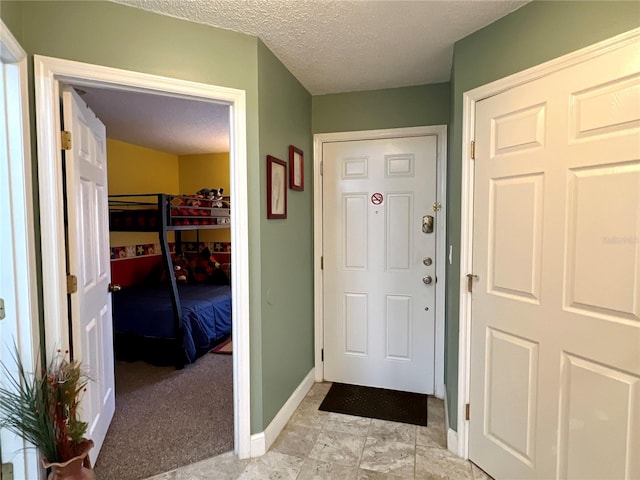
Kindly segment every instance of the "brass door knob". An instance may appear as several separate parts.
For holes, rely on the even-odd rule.
[[[108,287],[108,291],[111,292],[111,293],[120,291],[122,289],[121,285],[117,284],[110,283]]]

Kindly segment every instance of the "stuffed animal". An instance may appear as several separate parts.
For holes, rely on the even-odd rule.
[[[211,253],[209,249],[205,247],[189,264],[193,277],[196,282],[203,282],[207,281],[214,271],[220,267],[220,265]]]
[[[217,188],[219,189],[214,188],[208,189],[210,188],[204,188],[200,190],[195,194],[209,200],[218,201],[222,200],[224,188]]]
[[[177,282],[183,284],[188,283],[189,272],[187,259],[181,255],[175,257],[172,259],[174,276]],[[161,277],[161,281],[163,282],[167,280],[166,273],[164,269],[163,269]]]
[[[177,282],[186,284],[188,281],[188,272],[189,274],[188,265],[188,261],[182,256],[177,256],[173,261],[174,274]]]

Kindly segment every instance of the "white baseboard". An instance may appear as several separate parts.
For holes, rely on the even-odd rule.
[[[450,428],[448,428],[447,433],[447,449],[451,452],[457,456],[459,455],[458,444],[458,436],[457,432]]]
[[[312,368],[270,423],[263,432],[251,435],[251,457],[258,457],[265,454],[286,425],[297,408],[315,382],[315,369]]]
[[[265,432],[259,432],[261,433],[251,435],[250,450],[250,457],[258,457],[265,454],[267,450],[266,445]]]
[[[444,389],[444,396],[445,418],[445,424],[447,428],[447,449],[456,455],[459,455],[458,446],[458,433],[449,427],[449,415],[447,397],[447,390],[445,384]]]

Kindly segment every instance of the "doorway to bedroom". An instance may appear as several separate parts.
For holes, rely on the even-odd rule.
[[[229,134],[229,106],[134,92],[126,92],[89,87],[75,87],[71,93],[79,104],[86,105],[105,126],[109,208],[109,260],[111,275],[116,410],[95,465],[99,478],[144,478],[213,456],[233,449],[233,368],[231,355],[211,354],[218,345],[231,341],[231,296],[229,277],[231,273]],[[167,273],[174,269],[177,299],[181,308],[180,319],[183,323],[184,347],[177,347],[176,316],[172,304],[173,286]],[[158,193],[165,194],[172,207],[165,226],[160,220],[149,223],[158,210]],[[169,268],[161,247],[165,240],[172,262]],[[146,438],[143,449],[139,444],[139,438]],[[187,368],[175,369],[184,362]]]
[[[45,312],[46,348],[72,348],[73,355],[92,371],[97,367],[98,375],[85,395],[82,408],[89,412],[87,418],[100,418],[93,410],[102,408],[102,399],[114,395],[102,395],[114,391],[105,374],[109,373],[113,383],[113,368],[108,368],[109,361],[113,361],[113,345],[110,341],[111,313],[101,308],[100,316],[87,322],[87,330],[75,314],[72,297],[81,298],[80,304],[87,303],[85,274],[95,268],[97,272],[110,272],[110,257],[115,247],[124,247],[125,258],[152,257],[157,245],[144,242],[111,246],[108,236],[108,221],[101,221],[95,207],[102,202],[106,206],[106,188],[100,189],[100,181],[89,187],[82,174],[75,183],[78,190],[93,193],[85,196],[69,195],[69,173],[76,165],[74,158],[91,157],[97,150],[92,135],[74,135],[87,129],[87,123],[79,122],[79,132],[74,131],[72,146],[61,155],[59,129],[67,129],[67,119],[60,109],[60,100],[68,90],[83,103],[89,89],[96,88],[122,94],[133,92],[152,96],[155,100],[178,99],[224,108],[222,114],[226,116],[228,151],[226,160],[229,189],[238,203],[228,205],[230,199],[218,199],[222,187],[210,184],[201,186],[217,193],[206,201],[227,201],[226,225],[218,229],[231,231],[237,251],[229,250],[226,239],[202,238],[198,233],[183,231],[181,236],[183,252],[190,246],[200,253],[202,243],[209,243],[212,249],[223,247],[219,254],[223,260],[213,262],[213,251],[208,259],[228,275],[230,262],[238,266],[230,288],[234,306],[231,322],[234,335],[233,355],[223,356],[201,351],[186,360],[217,358],[231,366],[225,379],[232,393],[222,403],[230,412],[228,450],[233,449],[242,458],[249,455],[249,403],[241,401],[248,386],[248,286],[246,273],[248,256],[246,162],[245,92],[241,91],[57,59],[36,56],[34,60],[35,71],[38,143],[38,159],[42,237],[47,239],[47,256],[43,256],[43,304]],[[177,416],[192,396],[188,390],[201,375],[190,366],[181,371],[171,365],[162,378],[173,377],[186,378],[191,372],[191,379],[168,388],[165,395],[155,393],[152,398],[161,398],[162,420],[155,423],[153,436],[161,438],[163,448],[153,450],[153,462],[175,447],[175,443],[156,428]],[[79,232],[67,216],[73,211],[85,233],[101,230],[107,231],[107,241],[93,244],[84,237],[76,249],[68,239]],[[78,274],[77,290],[69,294],[59,278]],[[110,282],[108,292],[105,284],[104,294],[110,299],[117,291],[118,284]],[[135,415],[146,424],[155,422],[139,410]],[[143,178],[158,177],[158,167],[148,169]],[[79,259],[77,272],[70,272],[70,257]],[[179,455],[181,464],[196,461],[192,455]],[[102,416],[107,427],[113,411],[107,408]],[[132,376],[149,381],[153,375],[137,372]],[[206,390],[208,403],[212,403],[211,382],[207,382]],[[150,121],[137,121],[127,127],[150,126]],[[174,249],[177,235],[173,231],[173,237],[165,242]],[[126,478],[120,474],[107,474],[100,478]],[[81,96],[74,89],[65,89],[70,84],[83,91]],[[145,251],[138,249],[140,245],[154,245]],[[206,365],[205,361],[196,361],[192,367]],[[180,403],[171,407],[171,400],[178,398]],[[102,142],[105,155],[109,139]],[[138,437],[152,437],[138,430]],[[222,337],[211,338],[211,346]],[[200,422],[199,428],[208,431],[207,426]],[[146,477],[138,471],[133,478]],[[129,145],[136,145],[123,140],[112,139]],[[164,466],[157,473],[173,468]],[[126,180],[132,180],[133,176],[125,174]],[[169,274],[170,284],[176,278]],[[157,302],[148,302],[150,309]],[[224,254],[228,254],[229,262],[224,260]],[[195,121],[183,121],[187,126]],[[99,166],[99,154],[94,165]],[[131,256],[131,251],[143,254]],[[79,341],[84,335],[89,341]],[[98,454],[95,447],[93,462]],[[107,261],[101,261],[105,252]],[[129,430],[136,425],[129,423]]]

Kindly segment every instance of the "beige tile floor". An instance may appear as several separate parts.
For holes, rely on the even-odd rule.
[[[429,397],[428,426],[424,427],[319,411],[318,407],[329,389],[330,383],[317,383],[311,389],[271,448],[264,456],[248,460],[240,460],[231,452],[191,465],[153,477],[147,480],[410,480],[489,480],[487,476],[474,465],[455,456],[446,449],[446,436],[443,401]]]

